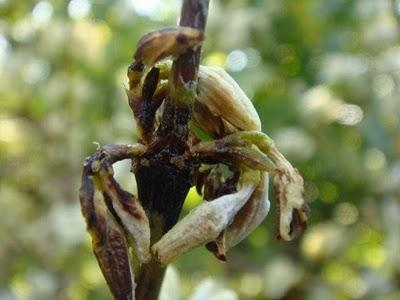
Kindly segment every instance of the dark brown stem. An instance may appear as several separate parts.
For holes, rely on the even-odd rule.
[[[172,132],[186,142],[188,130],[188,126],[191,116],[192,105],[196,93],[197,83],[197,78],[200,60],[201,50],[201,46],[194,49],[190,49],[186,52],[178,57],[173,63],[171,73],[171,82],[170,99],[167,99],[165,112],[162,119],[158,134],[162,136],[168,135]],[[204,31],[206,24],[208,12],[209,0],[184,0],[182,7],[179,25],[195,28]]]
[[[197,82],[197,75],[200,61],[201,47],[196,48],[198,49],[190,49],[185,53],[177,58],[172,65],[173,81],[173,86],[177,89],[181,89],[185,90],[196,87],[194,86]],[[183,2],[182,10],[179,25],[195,28],[204,31],[207,19],[209,0],[188,0]]]
[[[145,163],[140,160],[136,162],[134,171],[137,182],[139,198],[148,215],[150,223],[152,244],[159,240],[163,234],[176,224],[185,198],[190,188],[193,184],[192,179],[195,168],[193,164],[187,163],[183,166],[179,166],[173,163],[174,159],[182,155],[188,148],[188,126],[191,116],[191,111],[196,89],[201,47],[194,50],[190,49],[175,60],[172,67],[170,96],[165,100],[165,108],[159,128],[156,134],[156,141],[151,144],[147,153],[143,156]],[[158,263],[154,257],[151,262],[140,267],[136,282],[136,300],[157,300],[165,271]],[[207,18],[209,0],[183,0],[180,21],[180,25],[196,28],[204,31]]]

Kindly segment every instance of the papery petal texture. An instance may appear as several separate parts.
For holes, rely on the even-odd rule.
[[[198,94],[194,108],[193,117],[197,124],[204,130],[217,137],[221,137],[237,131],[248,130],[261,131],[261,121],[251,101],[240,87],[230,75],[223,69],[219,67],[200,66],[199,73]],[[210,120],[213,124],[209,124]]]

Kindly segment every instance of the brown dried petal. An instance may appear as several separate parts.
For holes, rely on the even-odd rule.
[[[131,243],[135,253],[140,263],[145,263],[149,261],[151,257],[150,250],[150,228],[148,219],[144,210],[139,201],[131,194],[121,189],[121,188],[111,175],[109,170],[103,169],[99,171],[99,175],[94,176],[97,187],[110,198],[112,207],[122,223],[122,224],[129,234]]]
[[[177,56],[184,53],[187,49],[196,47],[200,45],[204,39],[204,35],[202,31],[188,27],[176,26],[178,27],[170,27],[148,33],[139,40],[134,57],[136,61],[141,61],[146,65],[150,66],[155,64],[158,61],[169,56]]]
[[[80,191],[80,197],[82,212],[85,218],[87,225],[87,229],[92,238],[92,247],[100,267],[110,289],[113,295],[117,299],[130,300],[134,299],[135,284],[130,261],[127,242],[123,231],[119,226],[114,218],[108,210],[99,192],[95,193],[95,189],[94,184],[89,174],[89,167],[85,166],[82,178],[82,185]]]
[[[235,216],[231,224],[218,236],[216,240],[207,244],[207,249],[214,253],[217,258],[224,261],[226,260],[225,255],[227,251],[236,245],[249,235],[264,219],[269,212],[270,204],[268,196],[268,173],[264,172],[263,171],[261,180],[250,198]]]
[[[224,138],[236,144],[238,140],[242,139],[255,145],[265,154],[275,167],[269,170],[275,174],[274,181],[275,190],[277,194],[279,213],[279,237],[285,240],[292,240],[301,234],[304,230],[308,219],[309,209],[307,204],[304,199],[304,184],[303,179],[297,170],[290,163],[276,147],[274,141],[262,132],[250,131],[243,131]]]
[[[302,177],[295,168],[288,173],[277,174],[273,181],[278,200],[279,215],[279,232],[278,237],[288,241],[292,240],[302,234],[306,226],[308,218],[309,210],[307,203],[304,200],[304,186]]]
[[[232,136],[237,134],[232,134],[232,135],[222,139],[199,143],[191,148],[191,152],[194,157],[197,157],[203,161],[217,162],[217,161],[229,164],[232,164],[240,168],[245,167],[256,170],[272,172],[277,172],[278,168],[272,163],[268,156],[261,152],[257,147],[253,147],[249,144],[238,142],[233,142]]]
[[[268,213],[270,208],[270,203],[268,195],[269,187],[269,182],[268,173],[263,172],[261,176],[262,178],[260,182],[257,186],[251,197],[236,215],[231,225],[227,229],[225,235],[225,247],[226,251],[233,247],[246,237],[262,222]]]
[[[194,111],[193,117],[196,122],[202,129],[216,137],[221,137],[237,131],[248,130],[252,130],[261,131],[261,122],[257,113],[251,101],[231,76],[223,69],[218,67],[200,66],[199,73],[198,95],[196,101],[209,110],[213,116],[221,119],[220,124],[207,125],[207,116],[203,114],[203,111],[199,109]],[[212,128],[217,125],[221,127],[216,130]]]
[[[242,176],[242,180],[239,184],[238,192],[226,195],[209,202],[203,202],[182,219],[155,244],[151,249],[163,266],[195,247],[209,242],[216,239],[219,234],[226,228],[236,214],[251,195],[259,181],[254,179],[258,177],[253,172],[248,176]]]

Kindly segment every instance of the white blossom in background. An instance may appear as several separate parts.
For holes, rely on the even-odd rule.
[[[277,146],[285,156],[301,161],[305,161],[311,158],[314,154],[316,150],[316,145],[315,141],[312,136],[305,131],[305,130],[298,127],[287,127],[277,130],[274,134],[274,139]]]
[[[271,261],[267,263],[264,273],[264,295],[269,299],[279,299],[285,295],[290,288],[294,286],[302,279],[303,275],[303,270],[290,259],[284,256],[275,256]]]
[[[364,113],[359,105],[345,103],[344,100],[334,96],[331,90],[328,86],[321,85],[311,88],[304,93],[299,103],[299,111],[305,120],[312,120],[315,126],[319,123],[328,123],[337,122],[343,125],[353,126],[362,121]]]
[[[206,299],[211,300],[239,300],[237,295],[234,291],[224,287],[221,283],[210,278],[201,281],[194,290],[193,294],[189,298],[189,300],[202,300]]]
[[[71,0],[68,5],[68,12],[69,16],[73,19],[80,19],[84,18],[90,13],[91,7],[91,1],[89,0]]]
[[[398,199],[391,197],[384,200],[383,210],[382,213],[385,217],[383,218],[385,227],[387,231],[387,237],[385,243],[385,250],[387,258],[387,264],[389,268],[396,268],[398,273],[400,270],[400,205]]]
[[[33,22],[39,25],[44,25],[48,24],[51,20],[53,13],[53,8],[52,4],[47,1],[39,1],[34,7],[32,11],[32,18]]]
[[[161,289],[159,300],[181,300],[182,298],[181,283],[178,271],[177,272],[176,268],[171,265],[169,265],[166,271],[165,275]]]
[[[166,273],[161,290],[160,295],[160,300],[179,300],[183,299],[196,300],[239,300],[238,296],[232,289],[228,288],[221,281],[210,278],[206,278],[198,282],[190,296],[186,297],[182,296],[182,284],[178,271],[174,267],[170,265],[167,269]]]
[[[321,82],[328,84],[333,84],[339,81],[344,81],[354,79],[363,75],[368,71],[370,60],[368,56],[364,55],[353,55],[345,53],[338,52],[334,52],[325,55],[320,58],[320,65],[318,69],[318,76]]]
[[[367,26],[364,27],[364,33],[363,38],[365,43],[371,47],[376,48],[383,48],[395,44],[398,38],[399,32],[399,27],[395,17],[392,11],[389,9],[387,10],[375,15],[372,22],[369,22]]]
[[[345,228],[337,225],[333,223],[321,223],[314,226],[309,229],[304,236],[301,246],[302,250],[306,257],[311,259],[315,259],[332,258],[340,252],[345,244],[346,241]]]

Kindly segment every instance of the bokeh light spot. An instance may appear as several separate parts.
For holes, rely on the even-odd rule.
[[[347,294],[353,299],[359,299],[363,297],[367,291],[368,289],[366,284],[362,279],[358,277],[354,277],[344,283],[344,289]]]
[[[26,43],[31,42],[33,38],[35,33],[35,29],[32,25],[32,23],[29,18],[24,18],[19,20],[18,20],[14,27],[12,29],[12,36],[15,40],[19,42]]]
[[[373,83],[374,89],[377,95],[381,97],[384,97],[392,93],[395,85],[392,76],[385,74],[381,74],[383,75],[378,75],[375,79]]]
[[[80,19],[86,17],[90,12],[91,6],[91,2],[88,0],[71,0],[68,5],[68,13],[71,18],[76,19]]]
[[[347,202],[343,202],[345,203],[341,203],[336,207],[335,212],[335,218],[336,222],[342,225],[350,225],[356,222],[358,218],[359,214],[357,207],[351,203]]]
[[[316,145],[313,137],[309,135],[306,131],[297,127],[288,127],[278,130],[274,135],[274,139],[278,147],[283,154],[293,159],[300,161],[304,161],[310,159],[314,154],[316,149]]]
[[[315,232],[311,232],[313,233],[307,233],[304,238],[303,241],[303,246],[302,248],[307,257],[314,259],[319,258],[323,245],[323,236]]]
[[[6,37],[4,37],[0,32],[0,67],[6,60],[7,56],[9,52],[10,46],[10,44]],[[0,74],[3,72],[2,68],[0,68]]]
[[[262,290],[262,284],[263,286],[262,280],[259,275],[255,274],[247,274],[243,275],[240,281],[240,285],[239,287],[242,294],[249,298],[256,297]]]
[[[264,294],[266,298],[271,299],[276,299],[283,298],[289,290],[297,284],[301,280],[303,276],[303,272],[302,268],[297,265],[289,258],[285,256],[276,256],[266,265],[265,269],[263,286],[264,290]]]
[[[343,104],[338,107],[338,108],[336,112],[336,119],[338,123],[345,125],[349,125],[349,126],[358,124],[362,119],[363,117],[363,113],[362,109],[358,106],[353,104]]]
[[[374,245],[376,246],[371,246],[366,249],[365,250],[364,257],[364,261],[367,266],[374,268],[378,268],[382,267],[385,262],[385,258],[386,259],[384,250],[381,245]]]
[[[225,53],[221,52],[213,52],[211,53],[205,57],[204,62],[205,65],[214,66],[218,66],[224,68],[225,68],[227,63],[226,61],[226,57]]]
[[[392,110],[387,112],[382,117],[381,119],[384,126],[390,131],[394,131],[400,128],[400,117],[398,112]]]
[[[53,8],[52,4],[46,1],[40,1],[40,2],[36,4],[32,11],[32,17],[33,21],[40,24],[44,24],[49,22],[53,14]]]
[[[8,143],[12,143],[18,141],[20,138],[20,129],[16,120],[9,118],[1,117],[0,115],[0,142]]]
[[[321,183],[319,188],[320,192],[320,198],[322,202],[327,203],[331,203],[335,202],[338,196],[338,190],[336,186],[336,185],[331,182],[328,182],[326,181]]]
[[[128,0],[128,5],[134,9],[139,15],[147,16],[151,16],[155,14],[160,3],[160,0],[146,0],[142,1],[134,0]]]
[[[337,109],[343,101],[334,97],[331,90],[326,86],[320,85],[322,86],[316,86],[310,89],[305,92],[302,98],[302,102],[300,108],[303,113],[307,119],[312,119],[314,122],[317,121],[317,123],[324,122],[328,123],[333,121],[336,117],[336,113]]]
[[[27,299],[29,294],[30,294],[30,290],[28,284],[25,279],[21,277],[23,276],[18,276],[14,278],[11,283],[10,288],[15,296],[19,299]]]
[[[227,57],[227,67],[229,71],[235,72],[239,72],[241,71],[247,66],[248,60],[246,53],[240,50],[235,50],[231,52],[230,52]]]
[[[348,266],[343,265],[335,262],[328,265],[327,265],[322,274],[325,279],[329,282],[335,284],[341,284],[354,277],[354,271]]]
[[[27,63],[24,70],[22,75],[25,82],[33,85],[47,78],[50,72],[50,65],[48,61],[41,59],[32,59],[31,61]]]
[[[245,55],[246,53],[247,59],[247,68],[251,68],[256,67],[260,64],[261,60],[261,56],[258,50],[254,48],[248,48],[244,50]]]
[[[306,232],[302,241],[301,248],[306,257],[313,260],[317,260],[323,258],[330,257],[336,255],[340,248],[343,242],[343,228],[340,227],[331,223],[326,223],[324,224],[320,224],[310,228]]]
[[[318,198],[319,194],[319,190],[317,186],[314,183],[310,182],[305,182],[305,188],[304,197],[307,202],[312,202],[316,200]]]
[[[384,153],[380,150],[376,148],[368,149],[365,155],[365,164],[366,168],[370,171],[378,171],[382,169],[386,166],[386,159]]]

